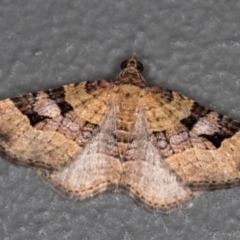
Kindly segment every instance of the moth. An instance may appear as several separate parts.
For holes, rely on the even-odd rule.
[[[141,63],[137,61],[136,54],[132,54],[128,60],[124,61],[121,65],[122,70],[113,81],[100,80],[88,81],[67,85],[54,89],[32,93],[13,98],[0,101],[0,156],[17,164],[34,168],[44,181],[68,196],[82,200],[107,191],[126,193],[149,209],[160,211],[169,211],[190,202],[198,192],[232,187],[240,184],[240,123],[228,117],[204,107],[190,99],[175,92],[156,86],[149,86],[141,74],[143,67]]]

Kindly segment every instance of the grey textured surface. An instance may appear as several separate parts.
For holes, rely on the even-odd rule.
[[[24,93],[46,89],[81,80],[101,78],[111,79],[119,72],[119,64],[133,52],[137,52],[140,60],[145,66],[144,76],[150,83],[175,90],[196,100],[200,103],[240,120],[240,44],[240,1],[152,1],[134,0],[130,1],[92,0],[54,0],[50,1],[32,0],[19,1],[3,0],[0,5],[0,98],[12,97]],[[169,215],[150,213],[133,203],[131,199],[121,194],[105,194],[85,202],[75,202],[61,197],[40,181],[33,170],[14,165],[0,158],[0,238],[5,240],[28,239],[105,239],[152,239],[184,240],[193,239],[239,239],[240,233],[240,188],[206,193],[195,200],[192,208],[175,211]]]

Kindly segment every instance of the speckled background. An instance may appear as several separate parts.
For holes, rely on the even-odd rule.
[[[144,76],[150,83],[175,90],[196,100],[202,104],[240,120],[240,35],[240,1],[211,1],[184,1],[134,0],[130,1],[94,0],[54,0],[50,1],[36,0],[1,0],[0,5],[0,98],[12,97],[21,94],[46,89],[81,80],[99,78],[112,79],[119,73],[119,64],[133,52],[137,52],[139,59],[145,66]],[[0,239],[6,240],[29,239],[78,239],[93,240],[122,239],[126,240],[141,239],[181,240],[203,239],[232,240],[240,238],[240,188],[206,193],[195,200],[192,208],[175,211],[169,215],[149,213],[134,203],[128,196],[108,193],[85,202],[75,202],[61,197],[40,181],[33,170],[14,165],[0,158]]]

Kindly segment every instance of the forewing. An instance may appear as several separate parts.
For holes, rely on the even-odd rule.
[[[146,119],[151,141],[157,148],[160,154],[164,157],[166,162],[169,166],[180,178],[188,186],[195,190],[202,190],[207,189],[212,190],[224,187],[230,187],[235,185],[239,185],[240,173],[240,123],[226,116],[220,114],[202,106],[192,100],[177,93],[159,88],[155,88],[149,92],[148,99],[148,108],[146,112]]]
[[[105,118],[108,111],[108,104],[110,84],[104,80],[97,80],[92,82],[88,81],[77,84],[66,85],[57,89],[51,89],[46,91],[42,91],[32,94],[32,93],[14,98],[0,101],[0,155],[20,165],[42,167],[48,169],[57,169],[71,161],[81,154],[83,148],[95,135],[99,130]]]

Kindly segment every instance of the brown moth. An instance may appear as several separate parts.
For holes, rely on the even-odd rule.
[[[123,191],[150,209],[168,211],[190,201],[199,191],[233,187],[240,184],[240,123],[200,105],[192,100],[175,92],[155,86],[149,86],[141,74],[143,67],[141,63],[137,61],[135,53],[129,59],[121,64],[122,72],[111,82],[104,80],[85,81],[75,84],[66,85],[56,89],[31,93],[14,98],[0,101],[0,155],[5,158],[17,164],[25,166],[33,166],[45,181],[67,195],[81,200],[109,190],[114,192]]]

